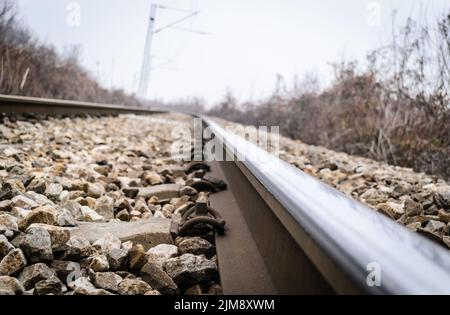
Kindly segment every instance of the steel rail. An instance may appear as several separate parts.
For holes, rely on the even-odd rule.
[[[450,254],[444,249],[420,235],[412,232],[290,165],[223,128],[209,118],[203,118],[204,127],[209,127],[217,141],[224,146],[224,152],[231,161],[212,161],[212,171],[220,177],[225,176],[231,189],[211,196],[212,207],[219,211],[227,222],[227,234],[216,237],[220,276],[225,293],[248,294],[350,293],[387,294],[450,294]],[[63,114],[81,113],[92,114],[100,113],[111,114],[128,113],[147,114],[165,112],[160,109],[150,109],[67,101],[0,95],[0,112],[24,113]],[[380,267],[381,286],[369,286],[367,281],[371,266]]]
[[[268,270],[276,293],[328,293],[326,285],[318,286],[317,281],[324,280],[335,293],[400,294],[450,294],[450,254],[444,248],[413,232],[384,216],[349,198],[343,194],[223,128],[213,121],[205,118],[206,124],[232,158],[240,157],[240,161],[220,163],[222,167],[233,168],[247,178],[275,216],[264,222],[281,225],[282,232],[273,229],[270,225],[260,226],[254,224],[261,214],[254,210],[254,200],[246,202],[247,197],[241,197],[241,210],[245,212],[246,224],[250,230]],[[289,261],[289,255],[293,255],[296,250],[301,251],[300,258],[307,258],[322,278],[299,272],[303,270],[310,272],[308,262],[302,261]],[[372,266],[379,267],[381,283],[380,287],[367,280]],[[289,242],[297,246],[284,246],[271,240],[281,237],[276,234],[287,233],[290,237]]]
[[[152,109],[136,107],[131,107],[107,104],[101,104],[85,102],[61,100],[17,96],[3,95],[0,94],[0,112],[11,113],[23,113],[46,114],[96,114],[100,113],[105,114],[110,114],[131,113],[140,114],[160,112],[158,109]]]

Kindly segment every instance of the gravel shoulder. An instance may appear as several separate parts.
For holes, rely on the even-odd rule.
[[[207,200],[211,190],[204,190],[198,183],[208,170],[204,168],[194,168],[171,159],[172,129],[181,126],[191,129],[191,117],[173,114],[146,116],[127,115],[90,117],[41,117],[6,115],[1,117],[0,134],[0,294],[51,295],[107,295],[220,294],[221,290],[217,267],[213,231],[204,229],[196,234],[172,239],[169,230],[172,222],[179,222],[183,214],[198,200]]]

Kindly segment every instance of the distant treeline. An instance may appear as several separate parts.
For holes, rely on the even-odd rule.
[[[141,105],[136,98],[128,95],[121,90],[109,90],[102,87],[79,63],[77,49],[73,49],[62,57],[52,46],[41,43],[25,28],[20,25],[16,18],[15,6],[11,0],[0,0],[0,94],[40,97],[117,104]]]

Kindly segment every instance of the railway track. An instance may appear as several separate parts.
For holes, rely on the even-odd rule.
[[[446,294],[450,294],[450,256],[447,250],[423,237],[410,231],[385,217],[311,177],[226,130],[208,118],[203,118],[203,128],[208,127],[222,146],[227,160],[210,162],[212,176],[226,179],[229,189],[210,195],[211,207],[220,213],[226,224],[226,232],[215,237],[221,283],[224,294]],[[120,113],[151,114],[165,112],[158,110],[19,97],[0,96],[0,111],[6,113],[83,114],[116,114]]]

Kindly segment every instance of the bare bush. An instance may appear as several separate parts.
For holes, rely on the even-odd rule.
[[[262,125],[278,125],[283,134],[292,138],[296,138],[310,144],[321,145],[337,150],[364,156],[450,178],[450,119],[450,70],[450,12],[438,21],[435,27],[421,26],[411,19],[398,32],[394,32],[392,43],[372,52],[368,55],[367,66],[363,67],[354,61],[337,63],[333,65],[335,77],[331,86],[321,92],[314,83],[314,77],[304,84],[304,91],[298,85],[289,93],[280,93],[279,86],[270,98],[257,103],[239,105],[230,94],[210,114],[245,124]]]

